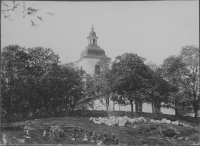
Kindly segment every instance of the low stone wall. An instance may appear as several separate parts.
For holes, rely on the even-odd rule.
[[[15,122],[25,120],[38,119],[42,118],[59,117],[71,116],[84,117],[107,117],[110,115],[112,115],[118,117],[126,116],[131,118],[134,117],[143,117],[157,120],[161,120],[165,118],[166,118],[172,121],[176,121],[177,119],[181,119],[190,122],[195,123],[199,123],[200,118],[194,119],[196,118],[191,117],[179,116],[178,118],[172,115],[160,114],[156,114],[140,112],[135,112],[119,111],[112,111],[106,112],[108,111],[90,110],[78,110],[74,111],[56,111],[58,112],[52,111],[46,111],[35,113],[17,113],[7,114],[1,115],[1,119],[2,123],[9,122]]]

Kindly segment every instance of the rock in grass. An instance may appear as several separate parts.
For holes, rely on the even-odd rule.
[[[176,122],[172,122],[172,124],[178,126],[179,125],[179,121],[174,121]]]
[[[97,145],[102,145],[103,143],[100,139],[98,142],[97,140]]]
[[[100,126],[101,122],[101,121],[94,120],[92,121],[96,124],[99,124]]]
[[[182,140],[183,139],[182,135],[181,137],[179,137],[176,139]]]
[[[120,126],[125,126],[127,122],[126,120],[124,121],[123,122],[118,124]]]
[[[31,126],[25,125],[24,128],[26,130],[36,130],[36,129],[29,127]]]
[[[189,137],[187,137],[183,138],[187,141],[189,140]]]
[[[20,143],[24,143],[25,141],[25,139],[15,139]]]
[[[93,117],[92,117],[88,120],[93,121]]]
[[[170,120],[166,120],[166,121],[167,124],[171,124],[171,121]]]

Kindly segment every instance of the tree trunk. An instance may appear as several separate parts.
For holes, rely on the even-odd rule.
[[[177,101],[176,99],[174,103],[175,105],[175,117],[179,116],[178,115],[178,109],[176,108],[177,106]]]
[[[193,117],[197,118],[198,114],[198,107],[199,109],[198,104],[198,100],[195,100],[193,103],[193,107],[195,116]]]
[[[109,97],[106,97],[106,111],[108,111],[109,107]]]
[[[193,117],[197,118],[198,114],[198,110],[196,109],[194,109],[195,116]]]
[[[152,113],[156,113],[155,112],[154,102],[152,100]]]
[[[135,112],[133,110],[133,102],[134,101],[130,100],[131,110],[131,112]]]

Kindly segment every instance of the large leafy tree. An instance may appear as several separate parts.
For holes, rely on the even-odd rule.
[[[186,101],[189,106],[192,107],[193,110],[195,114],[195,116],[196,118],[198,113],[199,107],[199,99],[200,101],[199,94],[199,47],[191,46],[186,46],[184,47],[183,47],[180,53],[180,56],[184,64],[185,64],[188,71],[185,75],[184,73],[184,81],[183,85],[184,93],[184,101]]]
[[[145,88],[147,87],[148,79],[148,68],[144,63],[145,59],[141,57],[136,54],[130,53],[126,53],[124,54],[116,57],[114,63],[113,61],[112,70],[112,74],[115,80],[114,79],[113,87],[113,91],[117,94],[122,96],[124,98],[120,101],[128,101],[131,106],[131,110],[133,113],[133,104],[138,101],[143,101],[144,94],[145,92]]]
[[[186,65],[183,63],[181,58],[179,57],[181,56],[174,56],[174,55],[165,59],[162,66],[163,74],[166,81],[171,85],[172,89],[170,93],[168,106],[174,109],[175,109],[175,114],[177,117],[178,113],[178,109],[182,108],[179,101],[183,100],[182,99],[181,95],[183,90],[182,85],[184,81],[184,73],[185,75],[187,71],[186,69]]]
[[[165,79],[164,81],[163,73],[161,67],[151,62],[147,64],[149,68],[149,78],[148,87],[146,89],[145,100],[146,102],[151,104],[152,106],[152,112],[154,113],[156,112],[155,108],[159,108],[166,104],[160,104],[162,103],[166,103],[168,102],[169,92],[171,87],[167,81]]]
[[[2,49],[1,59],[2,67],[2,72],[1,76],[2,80],[1,93],[1,99],[4,110],[8,113],[15,112],[30,111],[34,113],[37,111],[46,110],[59,110],[68,109],[72,110],[76,109],[79,99],[84,98],[83,89],[83,83],[81,75],[79,69],[69,64],[64,65],[60,64],[59,60],[59,56],[54,53],[50,48],[45,48],[39,47],[26,49],[21,47],[17,45],[10,45]]]
[[[96,75],[94,75],[95,80],[97,84],[96,83],[97,87],[97,91],[99,92],[100,98],[99,98],[102,104],[104,104],[106,106],[106,110],[108,111],[111,98],[112,94],[112,90],[111,92],[112,86],[112,80],[111,67],[110,69],[111,65],[111,59],[109,57],[105,56],[101,58],[97,63],[98,66],[99,64],[100,69],[100,73]]]
[[[87,89],[87,93],[90,98],[94,100],[92,101],[98,100],[105,106],[107,111],[108,111],[109,107],[109,105],[111,98],[111,92],[112,78],[110,70],[111,62],[110,58],[109,58],[106,56],[104,56],[97,62],[96,69],[100,68],[98,72],[97,70],[93,76],[87,76],[87,83],[86,81]]]
[[[17,45],[11,45],[6,47],[5,46],[2,50],[1,59],[1,83],[2,107],[7,111],[5,112],[9,113],[15,110],[23,109],[28,106],[27,105],[25,100],[23,100],[25,97],[26,92],[25,88],[27,87],[26,82],[26,76],[27,72],[26,68],[29,64],[28,61],[30,57],[29,57],[26,49],[21,47]],[[24,106],[20,106],[18,109],[14,106],[12,106],[16,104],[20,105],[25,104]]]
[[[47,86],[41,86],[45,78],[46,79],[49,75],[53,68],[53,65],[57,65],[59,62],[59,57],[49,48],[36,47],[34,48],[28,48],[28,53],[31,57],[29,60],[29,66],[27,66],[27,68],[29,71],[27,75],[27,82],[29,85],[29,89],[32,89],[28,92],[29,94],[28,99],[29,97],[29,103],[33,111],[36,112],[36,110],[41,108],[41,102],[43,98],[47,98],[47,97],[43,95],[44,91],[46,90]]]
[[[198,77],[199,71],[199,48],[194,46],[186,46],[184,47],[183,47],[180,53],[180,55],[176,56],[171,56],[164,60],[162,67],[163,67],[165,79],[173,86],[173,92],[170,92],[171,96],[170,97],[171,103],[171,107],[175,108],[175,113],[177,116],[177,109],[181,108],[182,109],[189,110],[193,110],[195,114],[195,118],[197,115],[199,107],[199,87],[198,89],[199,83],[199,75]]]

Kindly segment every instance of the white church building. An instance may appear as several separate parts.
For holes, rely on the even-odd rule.
[[[76,65],[80,68],[86,71],[87,74],[94,74],[94,71],[97,63],[100,58],[106,55],[104,50],[97,45],[97,41],[98,37],[97,37],[93,27],[92,26],[92,30],[87,38],[88,40],[88,44],[82,52],[80,56],[80,59],[75,62]],[[152,108],[150,104],[144,103],[138,103],[133,105],[135,106],[133,107],[134,111],[148,112],[150,113],[152,112]],[[131,111],[131,106],[129,105],[125,106],[117,105],[119,104],[112,102],[114,101],[110,101],[109,110],[122,111]],[[169,114],[174,115],[175,113],[176,112],[172,109],[165,108],[161,108],[156,110],[158,111],[156,112],[160,112],[164,114]],[[95,110],[105,110],[106,108],[105,106],[98,101],[96,101],[94,107]]]

